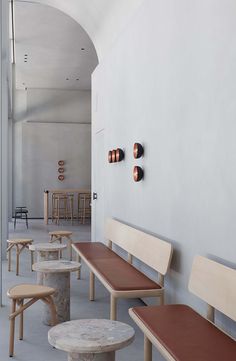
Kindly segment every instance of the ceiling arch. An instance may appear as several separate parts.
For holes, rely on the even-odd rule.
[[[119,33],[126,24],[132,15],[144,0],[77,0],[17,0],[17,2],[21,2],[37,3],[51,6],[60,10],[71,17],[79,23],[89,35],[97,51],[99,62],[103,57],[109,48],[115,40]]]

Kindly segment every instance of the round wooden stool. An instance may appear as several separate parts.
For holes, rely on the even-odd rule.
[[[68,322],[55,326],[49,331],[48,336],[49,343],[56,348],[64,351],[68,353],[68,361],[115,361],[115,351],[124,348],[133,342],[135,333],[133,328],[126,324],[120,322],[103,319],[85,319],[81,320],[77,320]]]
[[[72,260],[72,239],[71,241],[72,232],[68,231],[64,231],[60,230],[58,231],[49,232],[50,237],[50,241],[48,242],[52,243],[58,241],[59,241],[61,245],[62,243],[63,238],[66,238],[68,245],[67,244],[69,253],[69,259]]]
[[[14,344],[15,322],[15,318],[20,314],[19,331],[19,339],[23,341],[23,312],[29,307],[39,300],[43,301],[49,308],[51,312],[51,324],[52,326],[56,325],[57,321],[56,311],[54,303],[52,296],[55,292],[54,288],[31,284],[21,284],[8,289],[7,296],[12,300],[11,313],[9,316],[10,324],[10,329],[9,352],[9,356],[12,357],[14,352]],[[25,304],[24,302],[25,298],[29,300]]]
[[[10,240],[7,240],[8,245],[7,249],[8,257],[8,271],[11,271],[11,251],[15,246],[16,250],[16,274],[18,277],[19,273],[19,258],[20,254],[25,248],[29,249],[29,244],[30,246],[33,242],[33,240],[31,239],[14,239]],[[33,259],[33,253],[31,250],[31,269],[32,271]]]

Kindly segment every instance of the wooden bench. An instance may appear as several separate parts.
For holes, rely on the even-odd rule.
[[[151,361],[152,357],[152,344],[156,347],[166,360],[171,361],[232,361],[236,360],[236,341],[217,327],[214,323],[214,317],[215,309],[221,312],[236,322],[236,270],[229,268],[218,263],[198,255],[194,260],[189,283],[189,290],[203,300],[208,303],[207,318],[203,317],[187,305],[168,305],[160,306],[136,307],[129,310],[130,315],[135,322],[144,333],[144,361]]]
[[[116,321],[116,304],[118,298],[127,298],[156,297],[160,299],[160,303],[164,304],[164,276],[168,270],[170,264],[172,253],[172,248],[171,244],[158,238],[143,232],[112,219],[108,219],[106,223],[105,232],[105,236],[108,241],[108,247],[102,243],[98,242],[88,242],[74,243],[72,246],[76,253],[78,262],[83,260],[90,269],[90,300],[94,300],[94,280],[95,276],[98,278],[110,293],[110,318]],[[155,282],[145,275],[132,265],[133,257],[137,258],[155,270],[159,273],[159,281]],[[117,245],[128,253],[128,261],[125,260],[112,250],[112,244]]]

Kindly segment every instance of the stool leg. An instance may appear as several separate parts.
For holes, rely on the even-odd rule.
[[[15,324],[15,317],[10,320],[10,331],[9,348],[9,356],[12,357],[14,353],[14,340]],[[16,309],[16,300],[12,300],[12,303],[11,312],[14,313]]]
[[[16,214],[15,212],[14,223],[14,230],[16,227]]]
[[[26,212],[25,216],[26,220],[26,225],[28,230],[28,216]]]
[[[72,239],[71,241],[70,237],[68,237],[68,242],[69,256],[70,261],[72,261]]]
[[[11,249],[9,249],[8,254],[8,270],[10,273],[11,269]]]
[[[58,239],[60,244],[62,244],[62,237],[59,237]],[[62,258],[62,250],[60,250],[60,258]]]
[[[144,335],[144,361],[152,361],[152,344],[148,338]]]
[[[23,340],[23,318],[24,320],[23,310],[20,314],[19,330],[19,340]],[[20,307],[23,307],[24,301],[25,300],[21,300],[20,303]]]
[[[33,273],[34,256],[34,251],[30,251],[31,253],[31,270]]]
[[[19,273],[19,260],[20,250],[18,245],[16,245],[16,274],[18,277]]]

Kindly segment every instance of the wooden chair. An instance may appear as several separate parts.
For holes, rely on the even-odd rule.
[[[54,303],[52,296],[56,290],[53,288],[39,285],[29,284],[21,284],[13,287],[8,290],[7,295],[12,301],[11,310],[11,314],[9,315],[10,325],[9,353],[9,356],[12,357],[14,353],[14,344],[15,322],[15,318],[20,314],[19,333],[19,339],[23,341],[23,314],[25,310],[39,300],[41,300],[48,305],[51,311],[52,318],[51,325],[56,325],[57,321],[56,309]],[[25,304],[24,302],[25,298],[29,300]]]
[[[74,195],[73,193],[71,194],[67,194],[67,208],[66,212],[67,218],[68,220],[70,217],[71,221],[71,224],[73,224],[74,212]]]
[[[14,239],[10,240],[7,240],[8,245],[7,249],[8,259],[8,270],[10,273],[11,269],[11,252],[13,248],[16,248],[16,274],[18,277],[19,273],[19,258],[21,253],[25,248],[28,249],[29,249],[29,244],[30,246],[33,242],[33,240],[31,239]],[[33,251],[31,251],[31,269],[32,271],[33,259]]]

